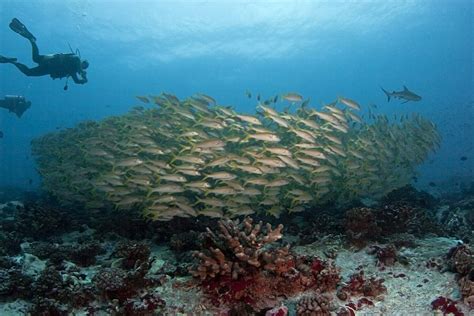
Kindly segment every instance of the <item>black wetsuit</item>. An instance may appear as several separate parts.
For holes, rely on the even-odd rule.
[[[32,58],[34,62],[38,64],[38,67],[30,68],[23,64],[18,62],[10,62],[13,64],[23,73],[28,76],[40,76],[49,75],[54,79],[59,78],[70,77],[78,84],[83,84],[87,82],[86,72],[81,69],[81,59],[76,55],[72,53],[66,54],[42,55],[39,54],[39,50],[34,40],[30,40],[32,47]],[[80,73],[81,78],[77,77]]]
[[[88,61],[81,61],[80,57],[73,53],[48,55],[40,55],[38,47],[36,44],[36,39],[32,33],[28,31],[25,25],[16,18],[13,18],[9,26],[12,30],[28,40],[31,44],[32,48],[32,60],[38,64],[38,67],[31,68],[21,63],[17,62],[16,58],[8,58],[0,55],[0,63],[10,63],[14,65],[27,76],[40,76],[49,75],[54,79],[68,77],[72,77],[75,83],[79,84],[83,84],[87,82],[86,72],[85,70],[88,66]],[[66,83],[65,89],[67,89],[67,85]]]

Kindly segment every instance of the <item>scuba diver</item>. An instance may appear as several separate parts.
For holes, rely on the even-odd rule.
[[[89,64],[87,60],[81,60],[80,56],[73,53],[62,53],[46,55],[40,55],[38,47],[36,44],[36,39],[28,30],[25,25],[21,23],[18,19],[14,18],[9,25],[12,30],[30,41],[32,48],[32,60],[39,65],[33,68],[29,68],[25,65],[17,62],[17,58],[9,58],[0,55],[0,63],[10,63],[14,65],[23,73],[28,76],[40,76],[49,75],[54,79],[58,78],[71,77],[76,84],[84,84],[87,82],[86,69],[88,68]],[[67,80],[64,90],[68,89],[68,84]]]
[[[13,112],[14,113],[20,118],[27,109],[31,106],[31,102],[26,100],[25,97],[21,96],[11,95],[6,95],[4,99],[0,99],[0,108],[4,108],[9,110],[9,112]]]

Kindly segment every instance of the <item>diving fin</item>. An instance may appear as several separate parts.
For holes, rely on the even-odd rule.
[[[17,61],[17,58],[11,58],[5,57],[0,55],[0,63],[12,63]]]
[[[17,18],[14,18],[9,25],[10,28],[15,32],[31,41],[36,41],[36,39],[28,30],[24,24],[20,22]]]

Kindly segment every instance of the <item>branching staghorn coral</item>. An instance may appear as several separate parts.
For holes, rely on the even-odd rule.
[[[234,280],[239,278],[243,274],[249,273],[249,269],[261,269],[281,274],[287,269],[288,261],[293,259],[289,254],[289,246],[282,247],[275,249],[265,249],[265,245],[272,243],[282,238],[281,230],[283,229],[283,225],[279,225],[276,229],[272,229],[271,225],[267,223],[266,228],[262,228],[262,222],[254,225],[252,218],[246,217],[242,222],[229,220],[220,220],[218,226],[219,232],[215,233],[208,228],[207,231],[207,236],[216,247],[210,247],[208,253],[202,252],[196,252],[195,254],[202,262],[193,273],[194,276],[204,280],[208,278],[214,278],[219,275],[224,276],[231,276]]]
[[[213,303],[220,306],[230,304],[244,303],[260,308],[274,306],[282,297],[294,295],[308,290],[312,290],[323,293],[335,290],[340,279],[339,270],[332,262],[324,261],[316,257],[297,256],[292,254],[289,247],[276,243],[281,238],[283,226],[279,226],[274,229],[268,224],[264,227],[261,222],[254,224],[251,218],[247,217],[243,221],[233,220],[220,220],[217,231],[207,230],[201,251],[195,252],[198,263],[191,271],[206,295]]]

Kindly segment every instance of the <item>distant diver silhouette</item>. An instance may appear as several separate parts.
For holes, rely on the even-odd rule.
[[[27,109],[31,106],[31,102],[26,100],[26,98],[22,96],[12,95],[6,95],[4,99],[0,99],[0,108],[4,108],[9,110],[9,112],[13,112],[14,113],[20,118]]]
[[[81,60],[80,54],[72,53],[63,53],[44,55],[40,55],[38,47],[36,44],[36,39],[28,30],[25,25],[21,23],[18,19],[14,18],[9,25],[12,30],[30,41],[32,48],[32,60],[39,65],[33,68],[30,68],[21,63],[17,62],[17,58],[9,58],[0,55],[0,63],[9,63],[14,65],[23,73],[28,76],[39,76],[50,75],[53,79],[66,77],[68,79],[70,76],[76,84],[83,84],[88,83],[86,69],[88,68],[89,64],[87,60]],[[68,80],[66,80],[66,84],[64,90],[68,90]]]

